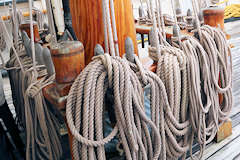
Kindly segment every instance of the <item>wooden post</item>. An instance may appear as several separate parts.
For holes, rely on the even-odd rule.
[[[83,43],[85,50],[85,61],[87,65],[90,62],[92,57],[94,54],[94,48],[96,44],[100,44],[104,47],[104,31],[102,15],[102,0],[70,0],[70,6],[72,17],[73,27],[77,36],[79,41]],[[133,15],[132,5],[131,0],[114,0],[115,14],[119,48],[120,56],[121,56],[125,53],[124,44],[126,37],[129,37],[133,40],[135,49],[135,53],[137,53],[137,46],[136,33]]]
[[[210,8],[212,7],[208,8],[207,8],[203,10],[204,22],[204,24],[211,25],[209,26],[216,27],[220,27],[223,31],[224,29],[224,10],[223,8],[215,7]]]

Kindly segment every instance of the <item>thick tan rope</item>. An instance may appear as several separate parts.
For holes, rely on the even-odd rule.
[[[187,151],[188,151],[190,144],[189,137],[191,137],[192,133],[190,129],[190,125],[189,117],[187,117],[189,100],[188,97],[188,93],[190,83],[187,78],[189,73],[188,72],[187,59],[184,53],[180,50],[176,48],[172,47],[165,43],[166,47],[162,45],[158,47],[161,48],[160,55],[158,52],[159,48],[154,48],[160,44],[153,43],[153,47],[149,47],[149,55],[153,60],[158,61],[157,72],[156,72],[163,82],[166,88],[166,94],[168,98],[169,110],[165,112],[165,124],[166,142],[165,147],[166,145],[166,156],[164,157],[175,159],[182,157],[184,158]],[[157,37],[164,39],[159,33]],[[177,25],[176,16],[175,14],[175,25]],[[179,37],[177,42],[181,43]],[[170,114],[173,116],[166,116]],[[156,31],[155,34],[156,37]]]
[[[110,47],[110,52],[106,52],[109,53],[113,56],[119,56],[119,53],[118,40],[116,27],[115,16],[114,5],[114,1],[112,0],[102,0],[103,17],[104,31],[104,37],[105,51],[108,51]],[[110,2],[110,7],[109,5]]]
[[[47,78],[46,70],[44,66],[36,66],[38,74],[41,79],[35,80],[33,75],[35,74],[31,58],[29,58],[24,50],[19,51],[19,57],[24,67],[25,72],[24,73],[18,70],[10,70],[9,73],[10,78],[11,86],[13,90],[13,94],[14,104],[16,108],[17,114],[26,130],[26,159],[50,159],[54,160],[56,159],[60,159],[62,151],[58,133],[58,124],[56,119],[53,113],[49,112],[41,91],[43,87],[53,82],[54,76]],[[14,55],[12,55],[10,60],[7,65],[13,67],[19,67],[19,66]]]
[[[218,123],[223,123],[229,116],[232,106],[232,60],[231,51],[229,46],[225,35],[222,30],[205,25],[205,26],[200,27],[199,20],[197,19],[198,32],[201,36],[200,37],[200,41],[206,52],[208,56],[210,69],[210,74],[211,82],[214,86],[213,101],[215,108],[215,112],[218,111],[218,114],[214,117],[217,124]],[[220,105],[218,93],[219,95],[220,93],[223,97],[223,101]],[[194,0],[193,0],[193,5],[197,6],[196,5],[196,1]],[[194,9],[195,15],[196,13],[196,6]],[[220,85],[219,83],[220,80]]]
[[[119,137],[119,141],[122,143],[126,158],[127,159],[140,159],[137,157],[142,157],[142,159],[158,159],[161,148],[161,140],[159,131],[152,121],[145,116],[143,97],[143,89],[137,77],[129,66],[127,61],[117,57],[111,57],[107,54],[95,57],[94,57],[92,62],[82,71],[72,86],[68,97],[66,111],[67,122],[75,140],[73,146],[74,154],[74,158],[79,159],[90,159],[94,157],[101,160],[105,158],[104,144],[109,143],[118,133]],[[112,132],[107,137],[103,138],[103,130],[102,126],[104,118],[103,114],[104,106],[104,96],[106,93],[107,88],[112,89],[114,98],[114,107],[115,113],[109,113],[115,115],[116,119],[116,123]],[[150,138],[151,133],[147,127],[151,127],[152,134],[154,135],[154,141]],[[96,147],[97,152],[94,151]],[[95,136],[94,133],[98,133]]]
[[[3,34],[5,33],[1,32],[0,33],[0,51],[3,52],[7,47],[6,42],[4,38],[4,35]],[[0,23],[0,30],[3,31],[2,25]]]
[[[187,117],[188,109],[188,105],[189,103],[188,98],[189,88],[188,88],[190,84],[187,78],[188,76],[186,58],[181,50],[171,47],[161,46],[161,56],[157,56],[156,52],[154,48],[149,48],[150,52],[150,57],[156,61],[158,61],[157,72],[156,72],[163,82],[166,88],[166,94],[168,98],[169,108],[165,113],[165,129],[167,140],[166,138],[166,143],[167,157],[175,159],[185,155],[185,154],[189,148],[190,141],[188,141],[189,136],[191,136],[190,123],[188,115]],[[173,116],[166,116],[170,114]]]
[[[202,44],[202,45],[195,39],[191,37],[187,37],[183,42],[182,46],[184,51],[188,58],[190,67],[190,78],[194,85],[190,85],[190,108],[191,124],[193,130],[197,136],[197,140],[200,145],[200,150],[199,154],[197,158],[201,159],[206,144],[212,141],[215,136],[218,129],[219,124],[221,125],[224,121],[228,119],[231,110],[232,104],[232,94],[231,90],[232,72],[232,66],[231,53],[224,34],[220,29],[213,28],[209,26],[205,26],[201,27],[199,21],[197,17],[196,4],[193,0],[193,6],[195,14],[197,25],[198,35]],[[223,101],[220,103],[219,96],[219,92],[223,97]],[[190,148],[190,154],[192,159],[195,159],[192,155],[192,148]],[[191,146],[194,138],[192,135]],[[219,78],[221,82],[221,85],[219,85]],[[203,84],[199,86],[194,84]]]
[[[210,79],[210,73],[208,61],[207,54],[199,42],[195,38],[191,37],[186,37],[182,44],[183,50],[186,55],[188,59],[189,71],[188,78],[191,83],[189,91],[190,103],[190,116],[192,128],[197,136],[197,140],[200,146],[200,150],[198,158],[201,159],[204,149],[206,144],[212,141],[215,136],[217,129],[216,123],[213,118],[216,114],[214,106],[212,99],[213,95],[212,94],[212,85]],[[192,148],[190,148],[190,154],[193,159],[192,152]],[[192,145],[194,137],[192,135],[191,140],[191,145]]]
[[[52,83],[54,76],[47,78],[46,71],[43,66],[37,66],[26,54],[25,50],[21,50],[23,49],[22,44],[17,44],[17,50],[11,41],[4,22],[1,20],[4,29],[6,33],[6,39],[9,40],[9,44],[12,50],[11,58],[7,65],[12,69],[10,70],[11,84],[14,91],[18,91],[17,93],[13,93],[16,99],[17,105],[23,111],[20,115],[25,127],[26,131],[26,160],[34,159],[52,159],[50,160],[60,159],[62,152],[61,146],[58,135],[57,127],[57,122],[53,114],[49,112],[41,91],[43,87]],[[32,43],[32,52],[34,53],[34,43]],[[11,70],[14,68],[18,69],[20,67],[22,71],[15,70]],[[33,29],[31,26],[32,39],[33,41]],[[35,53],[32,58],[35,60]],[[18,107],[17,113],[21,113],[20,112]],[[24,97],[17,97],[21,95]],[[37,80],[40,76],[41,78]],[[31,22],[32,25],[32,19]],[[19,43],[19,41],[16,42]]]

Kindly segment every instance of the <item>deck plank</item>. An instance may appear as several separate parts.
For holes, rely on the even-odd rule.
[[[235,140],[230,143],[226,145],[222,148],[215,154],[207,159],[208,160],[231,160],[235,158],[240,152],[239,148],[240,146],[240,136],[238,136]]]
[[[220,150],[230,143],[235,141],[236,139],[240,137],[240,125],[237,125],[237,126],[233,128],[232,135],[227,138],[224,140],[218,143],[213,143],[207,146],[207,147],[204,152],[203,158],[201,159],[205,159],[204,160],[209,158],[215,154]],[[240,153],[240,150],[239,151]]]

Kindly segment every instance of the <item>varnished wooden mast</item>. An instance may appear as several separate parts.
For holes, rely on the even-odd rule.
[[[87,65],[90,62],[92,57],[94,54],[94,49],[95,45],[99,43],[104,46],[104,33],[102,15],[102,0],[70,0],[70,5],[72,17],[73,27],[75,31],[79,41],[83,43],[85,50],[85,61]],[[125,38],[129,36],[133,40],[135,49],[135,53],[137,53],[137,48],[136,33],[133,15],[132,4],[131,0],[114,0],[115,13],[117,29],[119,48],[121,57],[125,52],[124,48],[124,44]]]

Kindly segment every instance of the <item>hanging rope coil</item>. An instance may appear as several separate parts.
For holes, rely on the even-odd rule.
[[[36,66],[37,68],[38,74],[41,78],[34,82],[34,73],[33,68],[32,59],[27,56],[25,51],[23,50],[19,53],[19,57],[26,71],[25,74],[19,70],[9,70],[10,83],[11,85],[13,96],[13,102],[15,106],[17,115],[19,119],[26,131],[26,159],[60,159],[62,153],[61,144],[59,140],[58,126],[59,126],[58,122],[53,113],[49,111],[45,101],[42,94],[41,89],[45,86],[53,82],[54,76],[47,78],[46,68],[45,70],[43,66]],[[8,63],[8,67],[20,67],[14,55],[12,55],[10,60]]]
[[[201,158],[205,145],[214,138],[217,130],[217,126],[216,119],[212,118],[212,117],[206,122],[205,114],[208,114],[209,109],[211,105],[209,95],[211,95],[210,88],[208,88],[208,84],[211,88],[208,69],[208,62],[206,58],[206,53],[199,43],[196,40],[192,39],[183,43],[178,33],[178,46],[182,48],[183,46],[183,52],[180,50],[165,44],[167,46],[160,46],[160,51],[155,47],[160,44],[153,44],[153,47],[149,47],[149,55],[153,60],[158,61],[157,70],[157,74],[161,79],[164,83],[168,95],[170,107],[175,119],[180,122],[184,121],[190,123],[191,121],[192,130],[190,129],[190,125],[185,128],[184,132],[179,133],[177,128],[171,132],[167,128],[171,126],[169,123],[166,126],[166,130],[168,134],[172,133],[173,138],[167,141],[168,142],[174,138],[179,143],[177,148],[171,147],[175,145],[166,142],[167,157],[171,158],[176,159],[180,157],[185,158],[187,150],[190,148],[191,155],[192,153],[192,146],[194,135],[196,134],[201,148],[199,157]],[[202,103],[201,86],[195,84],[201,84],[200,77],[200,70],[202,74],[208,75],[204,78],[204,89],[208,97],[207,102],[205,107]],[[199,68],[199,63],[204,63],[203,68]],[[215,108],[211,108],[209,113],[213,113]],[[189,45],[189,41],[194,42],[194,45]],[[177,27],[176,15],[175,13],[175,24]],[[161,40],[161,34],[158,34]],[[198,50],[201,52],[197,55]],[[187,118],[188,113],[191,115]],[[209,140],[206,136],[210,136]],[[200,53],[204,54],[201,57]],[[201,60],[198,59],[198,55],[199,57]]]
[[[214,106],[212,102],[212,89],[213,91],[212,85],[210,79],[209,65],[209,61],[207,57],[207,54],[199,42],[195,38],[191,37],[186,37],[183,41],[182,46],[183,50],[186,55],[188,60],[189,69],[188,80],[192,83],[189,87],[190,119],[193,132],[197,135],[197,140],[200,145],[200,150],[198,158],[201,159],[204,149],[206,144],[212,141],[217,131],[217,126],[218,124],[214,118],[216,116],[216,112]],[[191,138],[191,147],[194,139],[193,134]],[[192,152],[192,146],[189,153],[193,159]]]
[[[214,111],[218,113],[214,117],[217,124],[220,123],[220,124],[224,122],[224,121],[228,119],[232,106],[232,88],[231,90],[232,84],[232,59],[230,49],[225,36],[223,32],[219,29],[213,28],[209,26],[204,26],[200,28],[202,37],[201,41],[202,39],[203,46],[208,56],[209,65],[210,73],[210,78],[211,82],[214,86],[212,93],[212,102],[214,106]],[[221,100],[220,98],[221,96],[222,98]]]
[[[52,113],[48,111],[48,108],[42,94],[41,89],[45,86],[52,83],[54,79],[54,77],[47,78],[45,77],[39,80],[35,81],[34,78],[34,71],[32,71],[27,73],[27,74],[23,76],[23,82],[27,82],[25,85],[26,91],[22,94],[24,94],[25,105],[26,127],[27,136],[26,153],[26,159],[55,159],[60,159],[62,152],[61,144],[59,140],[59,134],[57,130],[59,129],[59,125],[55,117]]]
[[[31,51],[32,53],[33,59],[32,59],[26,55],[26,52],[23,48],[22,42],[18,40],[19,33],[17,29],[14,37],[15,47],[11,39],[4,22],[1,20],[5,34],[6,32],[5,39],[9,42],[8,44],[11,49],[10,53],[11,57],[7,65],[9,73],[11,86],[13,93],[13,102],[16,108],[17,116],[19,117],[26,132],[26,160],[34,159],[48,159],[52,160],[56,159],[60,159],[62,153],[61,144],[59,140],[58,127],[58,123],[53,113],[49,111],[49,109],[43,97],[41,89],[45,86],[53,82],[53,76],[48,78],[45,66],[41,65],[37,65],[37,63],[35,60],[33,37],[32,19],[31,10],[31,6],[30,8],[31,33],[32,41],[31,45],[32,49]]]
[[[219,29],[211,27],[206,25],[201,27],[199,21],[197,17],[196,2],[195,0],[192,1],[197,24],[197,30],[194,31],[198,33],[198,35],[194,34],[200,39],[201,45],[197,40],[193,38],[189,38],[183,42],[183,49],[188,57],[190,63],[196,62],[191,65],[193,70],[191,74],[193,82],[198,83],[196,84],[202,83],[203,86],[197,88],[192,86],[190,92],[191,114],[191,124],[194,132],[196,133],[198,142],[200,145],[200,151],[198,157],[200,160],[201,158],[206,144],[212,141],[216,134],[219,125],[221,125],[224,121],[228,119],[232,106],[232,93],[231,89],[232,83],[232,59],[230,49],[225,36],[223,32]],[[192,154],[192,150],[190,150],[191,156],[193,158]],[[193,76],[197,76],[194,79]],[[224,97],[221,99],[220,97]]]
[[[231,91],[232,81],[232,58],[230,48],[227,41],[226,37],[223,32],[219,29],[208,26],[202,26],[201,29],[203,46],[208,54],[210,62],[214,62],[213,63],[210,68],[211,74],[212,82],[215,86],[215,89],[216,93],[225,93],[228,95],[224,95],[224,101],[223,103],[225,107],[222,108],[224,108],[228,106],[231,107],[232,105],[231,96],[229,95]],[[226,120],[225,116],[220,120]],[[230,108],[228,108],[227,111],[230,112]],[[221,82],[219,83],[219,78]],[[220,73],[220,78],[219,76]]]
[[[215,107],[215,112],[218,111],[218,113],[215,119],[218,123],[222,124],[226,119],[228,119],[232,106],[232,59],[230,47],[228,44],[226,37],[222,30],[205,25],[205,26],[200,27],[199,21],[197,18],[197,30],[200,40],[201,43],[207,53],[210,64],[210,73],[211,83],[215,86],[214,91],[212,104],[213,102]],[[194,11],[196,15],[196,1],[194,0],[193,1]],[[220,98],[222,95],[222,99],[218,98],[220,93]]]
[[[191,134],[190,125],[188,114],[188,103],[189,103],[188,99],[189,85],[190,83],[187,78],[188,76],[187,63],[186,58],[182,51],[173,47],[169,47],[161,46],[161,56],[158,54],[156,54],[156,49],[152,47],[149,50],[149,55],[154,61],[158,61],[157,70],[156,72],[163,82],[166,88],[166,94],[168,98],[169,106],[170,109],[165,113],[165,130],[167,139],[166,140],[166,144],[167,156],[175,159],[185,155],[188,150],[190,142],[188,139]],[[172,114],[172,117],[167,116],[168,114]],[[176,123],[171,124],[173,121]]]
[[[94,57],[92,62],[82,71],[72,86],[68,97],[66,111],[67,122],[75,140],[73,144],[74,158],[79,159],[79,153],[81,153],[81,159],[90,159],[94,157],[98,159],[105,159],[104,144],[108,143],[112,138],[119,134],[119,140],[122,144],[127,159],[137,159],[141,157],[144,159],[158,159],[161,147],[161,141],[158,129],[151,120],[149,120],[145,114],[144,107],[142,87],[135,73],[131,70],[126,61],[118,57],[111,57],[106,54],[100,56]],[[114,113],[116,120],[115,126],[112,132],[105,139],[103,136],[102,124],[104,119],[103,115],[104,107],[104,98],[107,88],[111,88],[113,90],[114,102]],[[150,133],[148,126],[151,127],[152,132],[155,141],[151,140]],[[95,152],[94,147],[97,147],[97,152]],[[95,137],[93,133],[97,133]]]
[[[166,92],[168,99],[170,109],[165,113],[166,115],[170,114],[174,115],[172,117],[164,116],[165,120],[166,145],[166,153],[165,157],[176,159],[180,157],[184,159],[190,145],[190,141],[187,139],[193,135],[190,129],[190,124],[189,117],[187,117],[188,109],[188,87],[190,83],[187,78],[188,76],[188,72],[187,61],[186,57],[182,51],[169,45],[161,34],[157,33],[155,26],[153,29],[154,31],[155,29],[153,37],[149,37],[154,40],[159,38],[162,42],[160,46],[157,41],[157,43],[153,43],[149,48],[149,55],[153,60],[158,62],[156,74],[160,77],[164,84],[166,88]],[[177,26],[177,21],[176,14],[174,14],[175,25]],[[179,36],[178,41],[179,45],[182,45]],[[155,20],[153,25],[153,26],[157,25]],[[176,123],[171,124],[173,121]],[[173,6],[173,11],[175,10]],[[152,4],[151,7],[152,10]]]
[[[143,84],[147,82],[150,84],[151,92],[151,99],[150,97],[151,107],[152,119],[157,126],[158,126],[159,132],[161,134],[162,142],[162,148],[161,157],[162,159],[166,159],[172,157],[171,153],[176,154],[174,157],[179,156],[179,152],[183,152],[186,153],[188,148],[188,146],[187,145],[183,147],[182,146],[178,144],[177,140],[175,138],[175,132],[178,136],[182,136],[185,133],[189,131],[189,122],[187,122],[181,117],[184,120],[180,122],[175,118],[175,114],[176,113],[172,112],[171,103],[170,104],[168,100],[167,87],[166,90],[163,81],[156,75],[151,72],[152,71],[143,70],[139,61],[136,57],[135,59],[136,65],[132,64],[131,65],[132,69],[137,73],[139,72],[141,74],[137,74],[140,80],[141,78],[144,83]],[[185,116],[186,118],[186,113],[183,113],[186,111],[182,111],[184,117]]]

